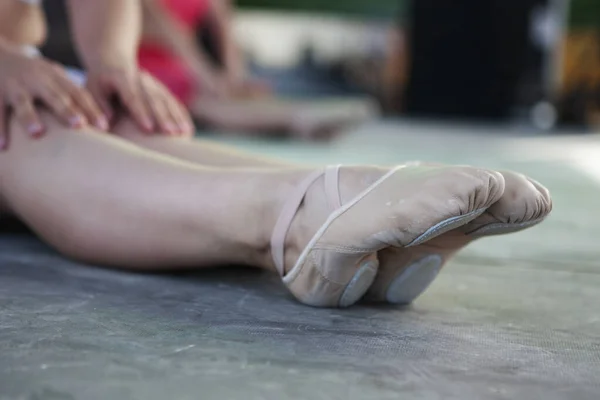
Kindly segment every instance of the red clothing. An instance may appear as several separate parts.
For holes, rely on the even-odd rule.
[[[138,50],[138,62],[141,68],[147,71],[169,88],[176,97],[185,104],[189,104],[193,99],[196,93],[193,75],[189,69],[182,60],[162,44],[151,42],[146,40],[142,42]],[[196,30],[206,17],[209,11],[209,0],[157,0],[162,2],[162,4],[176,21],[192,31]]]

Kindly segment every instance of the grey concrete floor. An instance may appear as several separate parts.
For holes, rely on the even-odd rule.
[[[171,276],[129,274],[78,265],[65,260],[30,237],[0,236],[0,399],[394,399],[600,399],[600,250],[597,245],[600,229],[600,137],[546,137],[499,128],[407,123],[377,123],[360,128],[329,146],[223,138],[219,140],[250,150],[305,163],[362,163],[391,164],[417,159],[517,169],[547,185],[553,194],[555,211],[543,225],[522,233],[478,241],[457,255],[424,296],[408,309],[362,305],[346,310],[323,310],[301,306],[290,298],[274,276],[238,269]]]

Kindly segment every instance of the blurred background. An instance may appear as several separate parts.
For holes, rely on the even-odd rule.
[[[565,126],[578,131],[592,131],[600,126],[600,3],[596,0],[375,0],[370,2],[355,0],[237,0],[232,3],[231,28],[251,74],[269,81],[278,96],[307,98],[330,98],[366,96],[375,100],[387,117],[470,120],[529,125],[544,131]],[[50,0],[45,3],[51,29],[50,39],[43,50],[50,57],[67,64],[79,65],[70,41],[63,0]],[[220,59],[217,33],[209,17],[195,28],[199,45],[216,60]]]
[[[555,209],[543,224],[520,233],[479,240],[457,254],[423,296],[408,308],[358,306],[344,311],[314,309],[289,301],[278,279],[235,269],[173,278],[82,268],[29,241],[0,240],[0,282],[19,291],[0,288],[0,303],[6,306],[4,331],[0,330],[0,356],[15,364],[0,370],[0,381],[29,399],[131,399],[202,398],[253,399],[496,399],[599,400],[600,352],[600,211],[600,89],[600,0],[143,0],[156,37],[146,34],[140,53],[141,64],[173,90],[189,107],[198,123],[198,137],[292,162],[321,165],[338,163],[392,165],[415,159],[520,171],[550,188]],[[235,42],[248,76],[260,80],[271,88],[242,84],[228,97],[212,96],[206,88],[211,82],[202,77],[201,58],[207,58],[222,70],[228,70],[227,36]],[[62,0],[44,0],[51,33],[43,53],[65,64],[78,67]],[[264,135],[268,130],[286,130],[296,135]],[[334,129],[339,135],[315,134]]]

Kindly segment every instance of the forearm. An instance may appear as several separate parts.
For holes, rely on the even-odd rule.
[[[127,63],[136,64],[137,52],[141,30],[141,13],[140,0],[68,0],[71,23],[75,44],[84,66],[88,68],[97,64]]]
[[[242,57],[234,37],[232,25],[233,11],[231,0],[212,0],[212,15],[214,22],[215,33],[218,41],[218,46],[223,59],[223,67],[229,74],[236,75],[243,75],[245,67]]]

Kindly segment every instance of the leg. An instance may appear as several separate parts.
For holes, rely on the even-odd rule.
[[[239,166],[266,167],[280,165],[290,168],[293,166],[280,161],[263,159],[245,154],[232,152],[225,147],[195,140],[188,141],[162,136],[149,136],[139,132],[132,122],[126,120],[117,125],[117,133],[145,147],[190,161],[202,164],[213,164],[227,166]],[[377,252],[381,271],[376,276],[369,292],[369,298],[378,300],[383,286],[390,293],[387,297],[389,301],[400,302],[404,299],[417,297],[426,287],[429,282],[421,283],[421,275],[432,275],[427,268],[421,268],[420,274],[414,274],[401,285],[395,282],[402,282],[403,276],[398,271],[411,270],[405,266],[410,265],[407,259],[415,253],[412,249],[428,248],[426,244],[409,249],[393,248]],[[304,301],[315,305],[330,304],[337,304],[332,300],[316,300],[302,289],[295,291],[290,284],[295,294]],[[356,280],[367,288],[369,283],[368,274],[371,270],[373,260],[368,258],[362,260],[365,274]],[[350,304],[356,300],[359,296],[346,295],[353,290],[345,290],[337,305]],[[442,242],[454,234],[460,234],[460,228],[440,236]],[[285,269],[285,273],[291,272],[284,268],[286,261],[281,261],[281,269]],[[436,243],[440,242],[437,237],[430,242]],[[306,281],[300,286],[319,286],[317,285],[306,285]],[[355,289],[359,294],[361,289]],[[508,196],[515,196],[513,192]],[[294,263],[294,259],[287,261]],[[359,276],[358,272],[355,277]]]
[[[46,241],[68,256],[88,262],[128,268],[195,267],[228,263],[249,264],[268,267],[272,263],[267,259],[269,238],[274,222],[264,213],[275,214],[264,207],[280,208],[274,204],[269,205],[268,192],[277,203],[283,175],[250,171],[210,169],[144,150],[108,134],[67,130],[50,116],[43,116],[49,132],[43,140],[31,141],[16,123],[11,125],[11,148],[0,157],[1,187],[0,192],[8,207]]]
[[[144,148],[190,162],[205,166],[211,166],[227,168],[250,167],[277,167],[282,168],[295,166],[287,161],[264,157],[244,152],[207,140],[193,139],[189,140],[160,135],[148,135],[140,131],[137,126],[131,119],[125,118],[118,122],[113,130],[114,133]]]
[[[350,101],[330,103],[322,101],[301,102],[281,99],[255,100],[238,100],[234,99],[218,100],[202,97],[198,97],[190,108],[193,116],[215,128],[236,131],[249,131],[253,133],[270,134],[288,134],[307,139],[328,138],[349,126],[357,124],[374,117],[377,113],[376,109],[370,102]]]
[[[422,242],[470,220],[497,200],[504,186],[500,174],[469,167],[429,167],[409,166],[402,168],[355,167],[312,172],[298,169],[221,169],[204,167],[141,149],[116,137],[92,131],[75,131],[62,128],[52,117],[44,116],[44,122],[49,128],[47,138],[34,142],[13,123],[11,149],[0,157],[0,193],[14,213],[50,244],[71,258],[99,264],[127,268],[168,268],[243,263],[278,271],[293,294],[304,303],[322,306],[347,306],[359,299],[367,290],[377,269],[377,251],[392,246],[402,247]]]
[[[547,190],[538,184],[523,177],[509,172],[505,172],[506,190],[502,198],[480,217],[468,224],[440,236],[424,244],[407,249],[391,248],[378,252],[379,270],[367,296],[371,300],[405,304],[410,303],[426,290],[442,267],[449,258],[477,236],[474,234],[464,234],[477,229],[483,232],[482,226],[497,226],[496,232],[492,232],[489,228],[487,234],[509,232],[530,227],[540,222],[551,210],[551,201]],[[139,133],[134,125],[127,120],[117,126],[121,134],[143,146],[197,163],[236,166],[245,165],[255,167],[266,167],[276,165],[292,167],[280,161],[267,160],[241,153],[233,153],[224,146],[216,146],[198,141],[188,141],[158,136],[149,136]]]
[[[438,237],[425,244],[407,249],[388,249],[378,253],[380,267],[376,278],[368,293],[369,299],[377,301],[386,301],[405,304],[411,302],[427,288],[443,265],[450,257],[477,236],[464,234],[479,227],[490,224],[490,211],[468,224]],[[292,165],[281,161],[264,159],[246,154],[233,152],[226,147],[195,140],[187,141],[160,136],[149,136],[139,132],[131,121],[125,120],[117,126],[119,133],[142,146],[200,164],[209,165],[264,167],[280,165],[291,169]],[[508,172],[503,172],[507,184],[504,196],[493,206],[495,221],[500,223],[498,231],[502,232],[527,228],[539,223],[551,210],[552,204],[547,190],[541,186],[525,177]]]
[[[291,116],[288,110],[271,108],[251,102],[231,100],[226,99],[222,100],[202,97],[198,97],[190,108],[192,115],[210,126],[220,129],[236,131],[262,131],[263,134],[280,134],[285,133],[290,130],[292,121]]]

